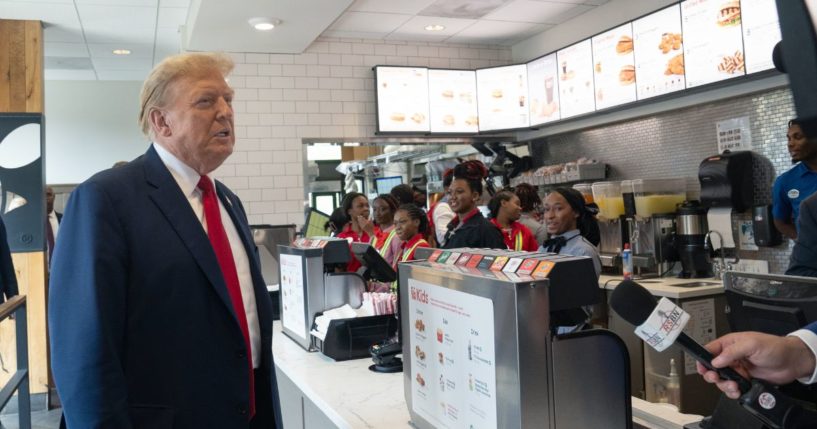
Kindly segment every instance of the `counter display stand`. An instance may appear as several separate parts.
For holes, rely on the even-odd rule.
[[[599,301],[600,295],[590,258],[490,250],[454,249],[430,256],[430,260],[399,265],[401,322],[404,363],[404,394],[413,425],[420,429],[443,428],[506,428],[513,429],[589,427],[632,428],[632,415],[627,351],[622,341],[608,330],[593,330],[558,336],[553,315],[563,315]],[[514,258],[523,260],[508,271],[502,271]],[[449,263],[452,254],[457,254],[456,261]]]

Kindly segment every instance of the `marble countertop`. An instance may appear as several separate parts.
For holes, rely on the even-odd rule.
[[[634,281],[649,290],[654,296],[658,296],[677,299],[683,299],[707,296],[723,293],[724,290],[722,281],[714,278],[690,279],[682,279],[671,277],[659,278],[636,279]],[[600,287],[607,290],[613,290],[624,279],[620,276],[601,275],[599,279]],[[706,283],[705,285],[692,287],[678,286],[690,283]]]
[[[405,402],[402,373],[382,374],[369,371],[370,359],[361,359],[337,362],[318,352],[312,353],[307,352],[281,332],[280,322],[274,322],[273,349],[276,366],[332,421],[341,429],[359,429],[383,428],[388,429],[411,428],[409,413]],[[666,429],[682,429],[683,425],[701,420],[700,416],[684,415],[664,406],[633,398],[633,416],[635,421],[649,428]]]

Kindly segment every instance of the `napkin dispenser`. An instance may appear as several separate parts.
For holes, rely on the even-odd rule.
[[[721,154],[708,157],[701,162],[698,174],[701,190],[700,199],[703,206],[707,208],[732,207],[734,212],[743,212],[752,207],[754,198],[753,185],[753,153],[749,151],[740,151],[732,152],[726,151]]]

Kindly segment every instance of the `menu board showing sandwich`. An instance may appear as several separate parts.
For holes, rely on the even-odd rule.
[[[476,72],[471,70],[451,70],[432,69],[428,70],[431,133],[478,133],[478,121],[476,87]]]
[[[593,69],[595,92],[595,106],[597,110],[636,101],[636,73],[634,55],[634,44],[631,24],[627,23],[592,38]]]
[[[529,119],[527,77],[526,64],[522,64],[477,70],[478,111],[479,115],[479,131],[486,131],[520,128],[525,128],[529,126]]]
[[[742,29],[745,53],[745,64],[747,74],[774,68],[772,60],[772,53],[774,46],[782,39],[775,0],[741,0]]]
[[[593,64],[591,40],[587,39],[557,52],[558,74],[561,117],[566,118],[595,111],[593,72]]]
[[[377,66],[376,71],[378,118],[378,132],[430,132],[428,86],[428,69],[419,67],[399,67]]]
[[[684,38],[683,45],[687,87],[694,87],[735,77],[745,75],[745,69],[741,23],[741,6],[739,0],[686,0],[681,3],[682,21]]]
[[[637,78],[637,98],[641,100],[685,89],[685,74],[680,6],[676,4],[632,22],[635,54],[635,65]]]
[[[560,119],[559,108],[558,78],[556,53],[535,60],[527,64],[528,84],[530,103],[530,125],[534,126]]]

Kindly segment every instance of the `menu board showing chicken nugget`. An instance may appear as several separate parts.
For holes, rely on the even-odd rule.
[[[741,0],[742,25],[746,63],[746,73],[752,73],[775,68],[772,59],[772,53],[774,46],[782,39],[775,0]]]
[[[595,93],[595,106],[597,110],[632,102],[636,100],[636,73],[634,55],[634,44],[631,24],[627,23],[592,38],[593,66]]]
[[[476,72],[469,70],[451,70],[431,69],[428,71],[431,126],[431,132],[438,133],[478,133],[477,101],[476,92]]]
[[[428,69],[418,67],[400,67],[378,66],[376,70],[376,85],[378,116],[378,132],[430,132],[429,111]]]
[[[638,99],[641,100],[685,89],[685,74],[680,6],[676,4],[632,22],[635,56],[635,67],[638,78],[636,86]]]
[[[684,40],[683,46],[687,87],[694,87],[735,77],[745,75],[745,69],[741,23],[741,6],[739,0],[686,0],[681,3],[682,20]]]
[[[477,70],[477,80],[479,123],[479,131],[487,131],[520,128],[528,128],[529,122],[527,69],[525,64],[515,65],[482,69]]]
[[[567,118],[595,111],[593,71],[593,64],[591,40],[587,39],[557,52],[560,104],[562,118]]]
[[[560,119],[559,108],[557,61],[556,54],[554,53],[530,62],[527,65],[529,96],[530,100],[530,119],[531,127]]]

